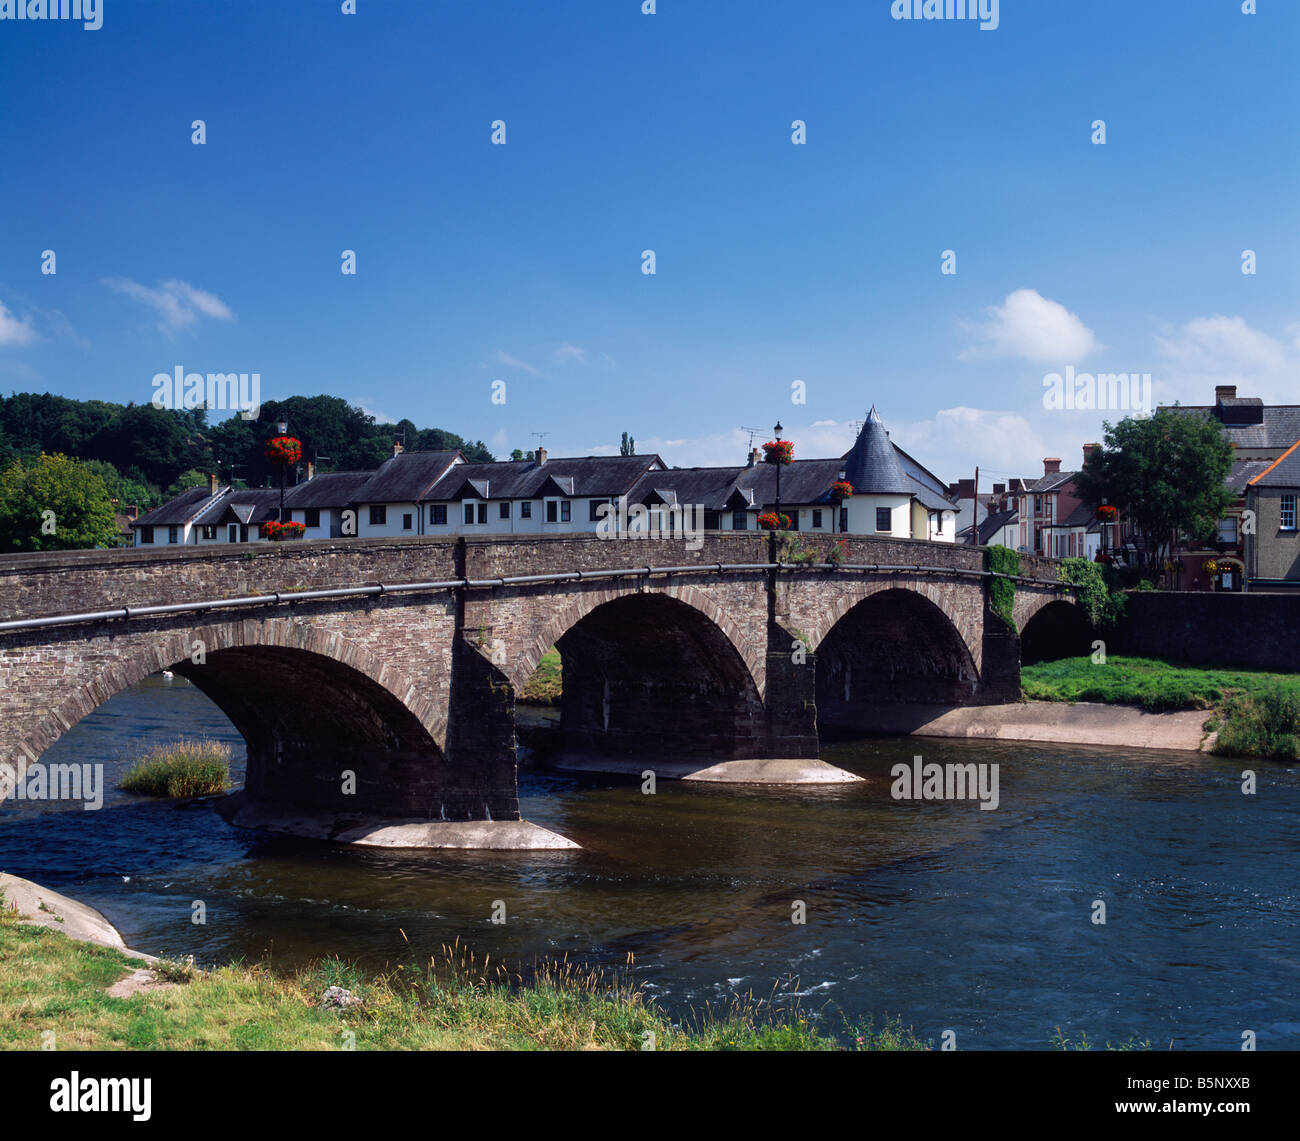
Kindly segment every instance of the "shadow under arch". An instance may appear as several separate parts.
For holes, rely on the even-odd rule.
[[[563,692],[560,702],[560,743],[565,752],[596,752],[607,757],[688,758],[727,760],[760,755],[765,723],[762,699],[751,670],[726,632],[696,607],[666,594],[649,592],[624,595],[594,607],[559,636],[555,644],[561,655]]]
[[[1092,652],[1093,630],[1082,608],[1075,603],[1058,599],[1047,603],[1034,613],[1024,625],[1020,633],[1021,645],[1021,662],[1025,664],[1087,655]]]
[[[815,657],[818,724],[824,731],[873,730],[880,727],[880,714],[873,712],[881,705],[952,705],[972,703],[979,687],[979,675],[973,657],[952,620],[939,606],[914,590],[893,588],[869,595],[846,612],[818,644]]]
[[[186,677],[225,714],[245,741],[247,751],[246,794],[296,808],[361,815],[469,819],[478,803],[460,806],[444,753],[435,735],[446,722],[429,703],[399,697],[416,692],[408,680],[335,631],[286,619],[194,628],[180,622],[152,632],[104,660],[53,710],[48,713],[19,741],[15,752],[20,770],[41,756],[67,729],[120,692],[163,668]],[[86,633],[68,629],[59,636],[73,642],[86,640]]]

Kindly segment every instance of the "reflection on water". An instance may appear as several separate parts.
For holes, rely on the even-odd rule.
[[[1056,1028],[1098,1040],[1138,1037],[1186,1048],[1238,1048],[1244,1029],[1256,1030],[1260,1048],[1300,1048],[1299,879],[1295,835],[1300,789],[1296,769],[1261,765],[1258,795],[1241,795],[1241,763],[1186,754],[890,738],[827,746],[822,756],[867,778],[861,785],[777,789],[662,782],[650,797],[630,778],[525,772],[519,789],[525,817],[581,842],[582,851],[513,853],[368,851],[256,836],[228,827],[207,808],[182,809],[119,793],[116,779],[150,742],[198,733],[230,741],[242,780],[242,742],[218,710],[182,679],[151,678],[118,696],[72,730],[43,760],[107,765],[103,810],[11,801],[0,806],[0,869],[47,884],[100,908],[139,949],[212,961],[269,956],[286,967],[330,952],[373,965],[424,958],[457,937],[481,954],[518,963],[562,953],[619,964],[633,951],[640,976],[672,1010],[797,977],[814,1010],[828,1001],[827,1019],[898,1013],[931,1042],[951,1027],[961,1048],[1046,1048]],[[893,802],[889,767],[920,752],[929,760],[1000,763],[1001,807],[986,813],[974,802]],[[195,899],[207,903],[207,925],[190,923]],[[1106,926],[1090,922],[1096,899],[1107,902]],[[488,920],[496,899],[507,904],[506,925]],[[794,900],[806,902],[807,924],[790,922]]]

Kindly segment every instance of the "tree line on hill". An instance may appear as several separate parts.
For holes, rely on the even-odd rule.
[[[135,504],[142,512],[217,474],[221,481],[249,487],[275,486],[280,471],[263,457],[264,445],[282,419],[288,422],[288,434],[303,442],[302,462],[288,482],[304,477],[306,461],[314,461],[318,471],[371,470],[391,456],[395,439],[408,450],[461,450],[471,462],[490,462],[495,458],[481,440],[472,442],[440,428],[419,428],[409,419],[383,424],[358,407],[332,396],[296,397],[263,403],[255,420],[236,415],[213,425],[204,409],[168,410],[152,406],[75,399],[49,394],[22,393],[0,398],[0,550],[33,550],[115,545],[119,540],[113,513]]]

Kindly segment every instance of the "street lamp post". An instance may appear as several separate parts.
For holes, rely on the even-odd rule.
[[[776,466],[776,496],[775,511],[779,521],[781,504],[781,472],[782,464],[778,455]],[[774,428],[775,439],[778,443],[781,441],[783,428],[782,424],[778,421]]]
[[[279,521],[282,525],[285,521],[285,495],[287,472],[287,464],[282,463],[279,465],[281,470],[280,493]],[[288,427],[287,421],[283,419],[277,422],[277,431],[281,437],[286,436]]]

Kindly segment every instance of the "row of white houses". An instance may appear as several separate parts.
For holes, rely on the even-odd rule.
[[[284,493],[285,520],[305,525],[304,538],[598,532],[611,505],[632,518],[632,528],[671,533],[684,514],[706,530],[758,530],[758,517],[777,506],[777,465],[762,462],[756,449],[740,467],[670,468],[657,455],[551,458],[540,448],[535,460],[470,464],[460,452],[405,452],[396,444],[393,456],[373,472],[312,473]],[[781,466],[779,502],[793,529],[820,534],[846,533],[954,542],[957,506],[937,477],[893,444],[873,407],[852,449],[842,458],[799,460]],[[262,524],[280,519],[280,490],[223,487],[213,475],[206,486],[196,487],[131,522],[136,547],[262,542]],[[831,488],[838,479],[851,483],[854,493],[842,501]]]

